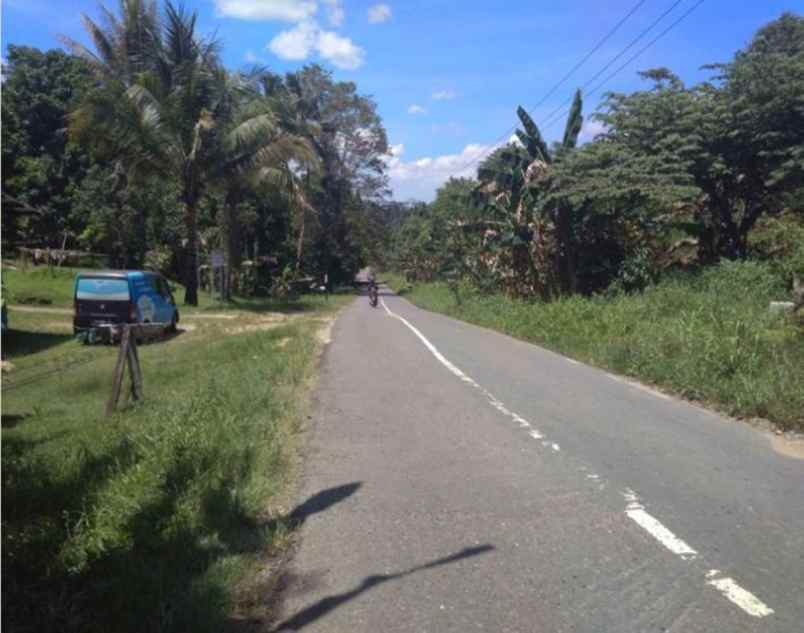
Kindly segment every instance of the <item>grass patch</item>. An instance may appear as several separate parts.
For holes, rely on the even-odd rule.
[[[289,525],[275,508],[291,477],[297,434],[319,347],[315,332],[349,297],[303,298],[301,315],[274,323],[264,318],[270,302],[258,313],[237,313],[237,319],[200,319],[193,329],[168,340],[140,346],[146,400],[104,420],[103,412],[117,350],[110,346],[81,347],[68,335],[71,317],[12,312],[11,331],[3,335],[4,354],[14,367],[4,374],[2,452],[3,531],[2,590],[3,625],[17,631],[219,631],[250,590],[247,586],[269,555],[287,541]],[[234,335],[235,323],[251,327]]]
[[[445,283],[407,284],[400,275],[388,275],[388,282],[395,290],[406,289],[406,297],[418,306],[499,331],[538,344],[580,360],[663,387],[689,399],[709,403],[734,416],[767,418],[785,429],[804,430],[804,331],[800,325],[768,312],[769,301],[786,297],[787,292],[768,264],[753,262],[727,262],[696,275],[669,278],[641,294],[610,297],[570,297],[546,304],[518,301],[499,295],[482,295],[469,288],[460,288],[460,306]]]
[[[75,276],[80,272],[91,272],[90,269],[70,267],[52,268],[45,266],[29,267],[25,270],[4,265],[2,272],[4,288],[4,297],[7,304],[13,304],[59,308],[73,308],[73,301]],[[183,306],[184,287],[172,280],[171,283],[174,288],[174,296],[181,312],[217,309],[230,305],[219,301],[217,295],[199,289],[199,307]],[[264,300],[256,299],[252,303],[262,306],[263,310],[269,309]]]

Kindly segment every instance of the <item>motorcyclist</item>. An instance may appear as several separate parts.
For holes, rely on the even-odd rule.
[[[370,300],[372,305],[376,305],[378,292],[378,288],[376,280],[376,275],[373,269],[369,269],[367,276],[368,280],[368,292]]]

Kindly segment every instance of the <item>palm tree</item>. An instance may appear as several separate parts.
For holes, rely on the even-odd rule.
[[[283,107],[281,96],[264,93],[264,73],[252,73],[251,75],[229,74],[222,79],[228,83],[227,93],[230,98],[230,110],[226,118],[228,122],[221,139],[217,168],[212,175],[213,182],[224,191],[224,240],[228,267],[230,271],[239,265],[240,246],[238,236],[238,224],[235,210],[247,190],[257,190],[266,187],[282,195],[300,208],[303,215],[310,207],[301,190],[299,179],[293,164],[305,164],[309,170],[317,159],[311,144],[297,132],[296,126],[287,119],[287,108]]]
[[[186,234],[185,283],[185,304],[197,306],[197,207],[210,173],[215,169],[220,135],[230,106],[217,55],[217,42],[200,38],[196,32],[196,16],[169,2],[165,6],[164,18],[160,20],[151,1],[144,0],[122,0],[120,19],[103,10],[108,24],[103,28],[84,16],[84,23],[95,45],[97,54],[77,45],[73,47],[74,52],[90,60],[102,85],[71,115],[70,130],[79,139],[120,160],[132,176],[144,172],[175,178],[180,187]]]

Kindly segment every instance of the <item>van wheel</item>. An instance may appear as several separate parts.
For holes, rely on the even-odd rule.
[[[175,312],[170,323],[170,324],[167,329],[167,333],[173,334],[177,332],[177,318]]]

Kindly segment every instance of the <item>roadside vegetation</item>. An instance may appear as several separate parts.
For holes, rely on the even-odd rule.
[[[713,404],[734,415],[767,417],[783,428],[804,430],[804,329],[804,107],[804,17],[788,13],[761,28],[749,44],[728,62],[711,65],[711,80],[688,87],[667,67],[640,72],[648,87],[630,94],[608,93],[592,118],[601,132],[589,143],[577,145],[583,124],[583,95],[577,91],[567,112],[563,139],[548,147],[539,128],[523,108],[516,110],[521,126],[514,141],[499,148],[478,165],[476,178],[453,178],[437,191],[435,202],[413,207],[394,230],[392,269],[405,276],[394,278],[397,289],[409,285],[408,297],[421,306],[496,329]]]
[[[768,302],[784,295],[784,285],[768,264],[755,262],[725,262],[699,273],[669,276],[641,293],[590,297],[572,296],[545,303],[512,298],[498,293],[483,293],[467,283],[453,288],[447,282],[407,283],[401,275],[389,276],[390,285],[416,305],[520,338],[588,363],[653,384],[691,400],[699,401],[735,416],[768,418],[782,429],[804,431],[804,322],[799,324],[768,310]]]
[[[4,334],[4,356],[11,369],[4,373],[2,432],[3,552],[3,625],[17,631],[218,631],[240,611],[252,616],[266,609],[275,575],[264,568],[287,541],[292,527],[285,519],[290,507],[288,485],[293,477],[298,435],[306,411],[307,397],[321,343],[317,335],[350,296],[336,294],[329,299],[308,296],[293,305],[266,300],[226,314],[237,318],[198,318],[173,338],[140,346],[146,399],[106,419],[104,415],[117,348],[106,346],[82,346],[72,338],[70,316],[12,312],[11,332]]]

